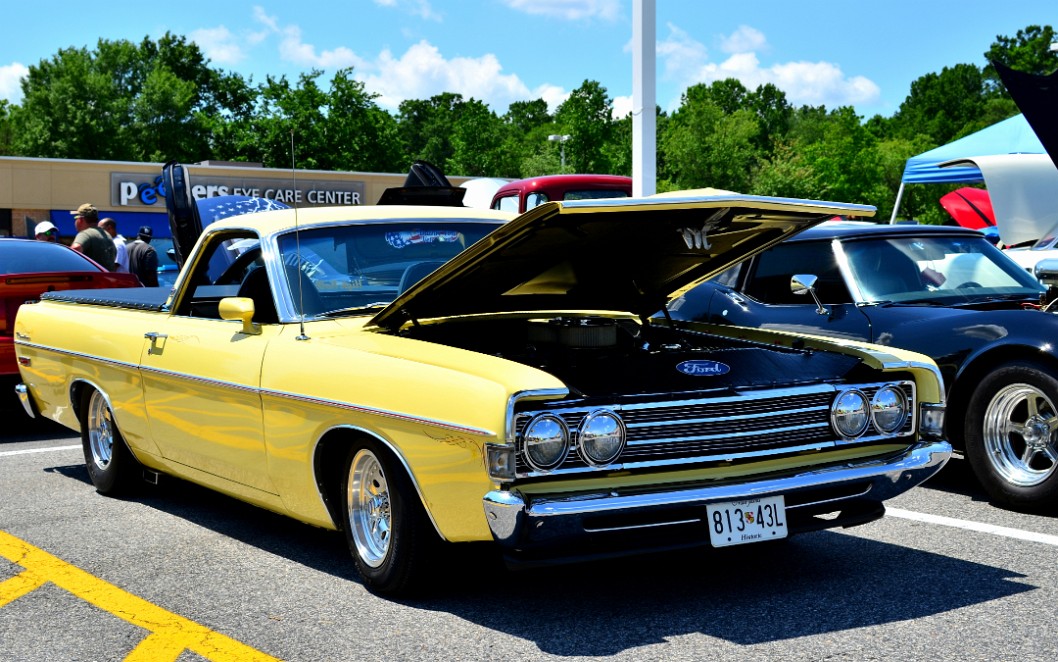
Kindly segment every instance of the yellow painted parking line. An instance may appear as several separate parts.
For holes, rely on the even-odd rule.
[[[124,659],[135,662],[146,660],[159,661],[176,660],[185,649],[215,662],[260,661],[279,661],[273,657],[131,594],[5,532],[0,530],[0,556],[25,568],[24,572],[0,583],[0,607],[49,582],[102,610],[151,633]]]
[[[27,570],[22,573],[0,583],[0,608],[14,600],[35,590],[47,582],[47,580],[40,577],[30,571]]]

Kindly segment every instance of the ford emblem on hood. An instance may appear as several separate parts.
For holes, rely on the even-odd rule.
[[[677,365],[677,370],[687,375],[694,376],[717,376],[727,374],[730,370],[730,366],[716,361],[708,360],[688,360]]]

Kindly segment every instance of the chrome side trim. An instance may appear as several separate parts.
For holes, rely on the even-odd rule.
[[[178,379],[203,385],[219,387],[251,394],[256,393],[263,397],[268,396],[289,400],[337,408],[369,415],[374,415],[456,431],[477,436],[490,437],[498,437],[496,432],[423,417],[418,417],[387,410],[362,406],[329,399],[317,398],[218,380],[126,362],[107,359],[72,351],[37,345],[22,343],[34,348],[110,366],[128,368],[156,376]]]
[[[492,431],[429,418],[412,416],[392,411],[362,406],[329,399],[317,398],[273,390],[258,389],[262,396],[269,396],[299,402],[337,408],[353,412],[379,416],[413,423],[417,423],[483,437],[498,437],[496,433]]]

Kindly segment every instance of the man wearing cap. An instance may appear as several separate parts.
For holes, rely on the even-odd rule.
[[[39,223],[35,227],[35,239],[39,241],[46,241],[56,243],[58,242],[58,229],[49,221],[44,221]]]
[[[158,287],[157,271],[158,263],[156,250],[150,244],[153,233],[151,226],[141,226],[138,232],[137,239],[127,245],[127,249],[129,264],[129,271],[137,276],[145,287]]]
[[[70,247],[81,252],[109,270],[114,271],[116,264],[116,247],[113,240],[108,234],[98,227],[98,211],[92,204],[86,203],[79,206],[77,210],[69,212],[74,216],[75,229],[78,233]]]
[[[117,232],[116,221],[112,218],[107,217],[100,220],[98,224],[99,228],[104,230],[112,239],[115,245],[116,251],[116,256],[115,260],[116,264],[114,271],[128,273],[129,271],[129,263],[126,244],[126,238]]]

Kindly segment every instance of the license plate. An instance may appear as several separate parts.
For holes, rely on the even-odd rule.
[[[710,530],[710,539],[712,546],[719,547],[750,543],[784,538],[788,536],[783,495],[707,505],[707,513]]]

